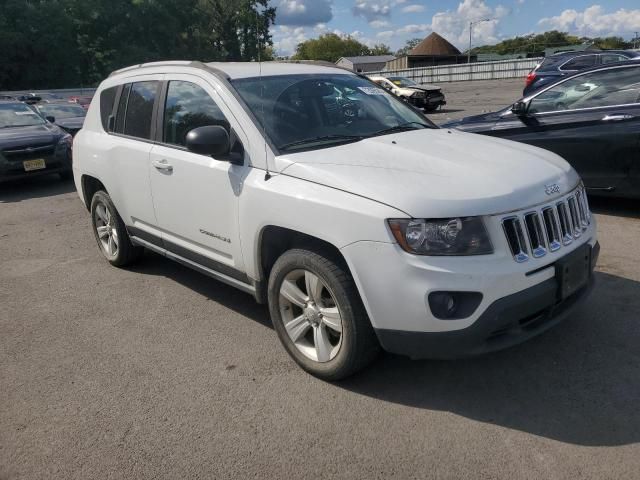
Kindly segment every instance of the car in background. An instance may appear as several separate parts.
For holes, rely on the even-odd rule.
[[[614,50],[606,50],[604,51],[576,51],[559,53],[545,58],[543,62],[538,65],[527,75],[525,88],[523,92],[523,96],[527,96],[562,77],[587,69],[635,59],[640,60],[640,51]]]
[[[0,94],[0,100],[17,100],[14,96],[6,94]]]
[[[73,96],[68,99],[69,103],[74,103],[78,104],[84,108],[86,110],[88,109],[90,104],[93,97],[94,96]]]
[[[558,154],[570,163],[582,177],[589,194],[607,194],[612,196],[640,198],[640,62],[624,62],[582,71],[560,79],[532,95],[523,98],[501,111],[479,115],[444,124],[443,127],[508,139],[540,147]]]
[[[86,114],[86,110],[80,105],[76,104],[72,104],[68,103],[44,103],[35,105],[34,107],[42,117],[53,123],[54,123],[73,136],[82,128]]]
[[[427,111],[434,111],[446,103],[441,87],[433,85],[423,84],[419,84],[407,78],[399,77],[370,76],[369,79],[415,107]]]
[[[0,101],[0,182],[8,181],[14,179],[52,173],[57,173],[65,180],[72,178],[72,136],[57,126],[43,119],[31,106],[19,101]]]

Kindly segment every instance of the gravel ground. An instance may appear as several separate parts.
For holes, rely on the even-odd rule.
[[[115,269],[102,260],[89,227],[89,218],[71,184],[45,177],[0,187],[0,479],[187,478],[371,478],[637,479],[640,468],[640,203],[614,200],[594,201],[602,247],[595,293],[570,319],[548,333],[521,346],[470,361],[415,361],[384,354],[364,373],[336,385],[319,381],[301,371],[284,353],[269,322],[267,310],[249,296],[151,253],[133,269]],[[508,82],[489,91],[479,83],[446,85],[450,108],[471,113],[510,103],[522,82]]]

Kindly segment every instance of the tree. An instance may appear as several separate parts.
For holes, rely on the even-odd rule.
[[[419,38],[412,38],[414,39],[407,40],[405,46],[399,49],[395,54],[398,57],[408,55],[410,51],[414,49],[423,39]]]
[[[370,51],[368,47],[350,36],[340,36],[334,33],[327,33],[315,39],[311,39],[298,44],[295,55],[292,58],[296,60],[321,60],[331,62],[335,62],[342,57],[369,55]]]
[[[269,0],[6,0],[0,0],[0,41],[3,57],[0,67],[0,90],[70,87],[96,85],[113,70],[133,64],[169,59],[226,60],[257,60],[259,52],[262,59],[271,58],[273,42],[269,30],[275,19],[275,9],[269,6]]]
[[[377,44],[372,47],[369,52],[369,55],[391,55],[392,53],[390,48],[388,45],[381,43],[382,44]]]

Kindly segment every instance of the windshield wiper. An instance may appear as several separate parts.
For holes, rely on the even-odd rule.
[[[343,142],[356,141],[364,139],[365,137],[358,135],[353,135],[331,134],[333,135],[328,135],[311,138],[300,140],[294,142],[288,143],[279,147],[280,150],[285,150],[289,149],[293,147],[320,142],[327,141]]]
[[[419,122],[405,122],[407,123],[400,124],[393,127],[387,128],[374,133],[370,136],[378,136],[396,132],[411,130],[416,130],[419,129],[415,127],[416,124],[425,128],[431,128],[431,126],[427,124]]]

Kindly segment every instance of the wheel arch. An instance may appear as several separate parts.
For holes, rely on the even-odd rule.
[[[98,179],[90,175],[84,174],[81,178],[82,197],[84,201],[86,209],[91,211],[91,202],[94,195],[97,191],[102,190],[108,193],[103,183]]]

